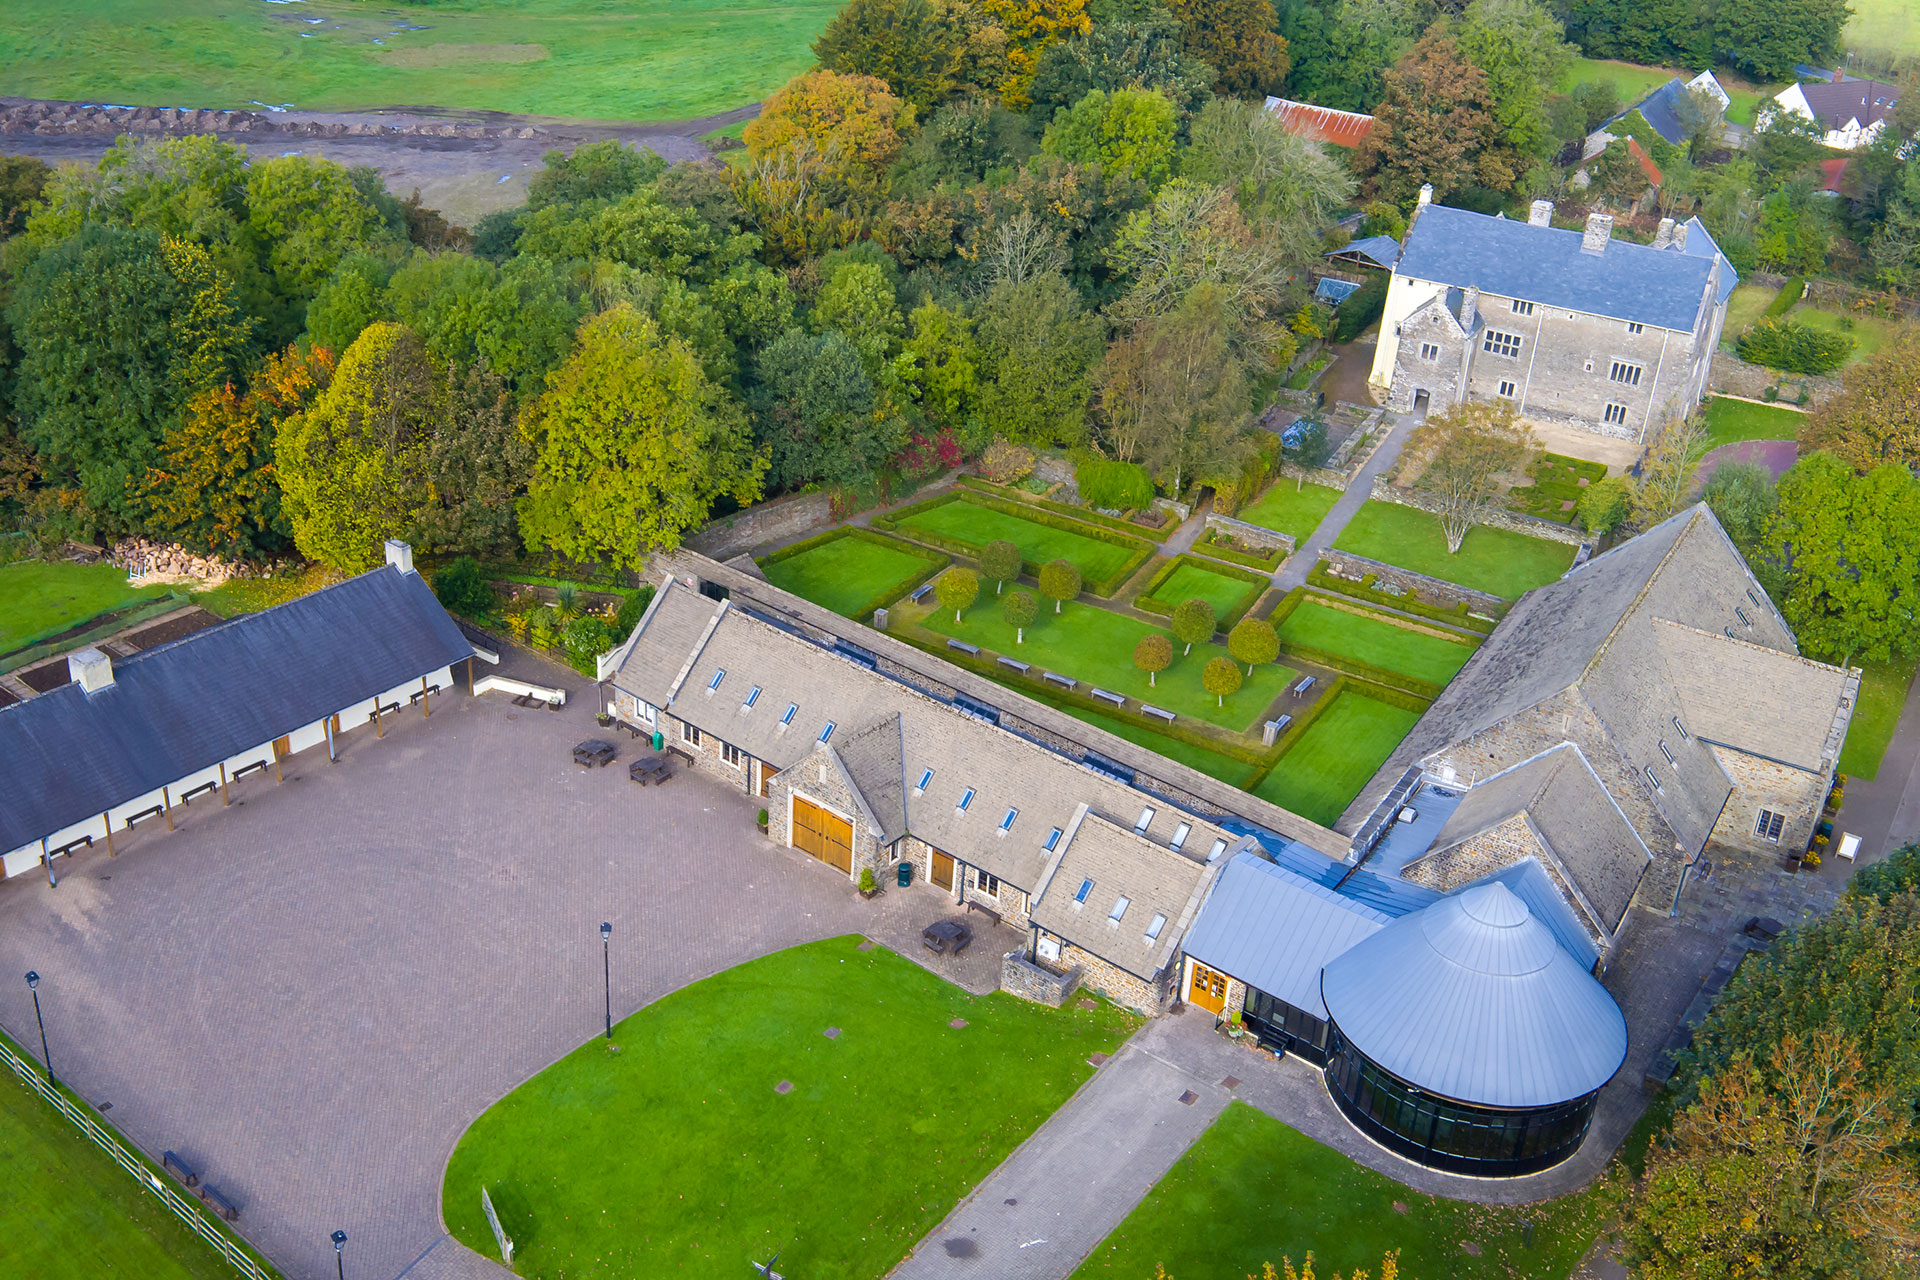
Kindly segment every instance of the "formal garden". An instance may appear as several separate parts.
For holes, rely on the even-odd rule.
[[[1571,545],[1483,525],[1470,528],[1457,552],[1449,552],[1439,519],[1424,510],[1378,500],[1368,500],[1347,525],[1335,543],[1335,548],[1511,600],[1562,575],[1571,565],[1577,549]]]
[[[107,614],[122,613],[139,604],[166,596],[169,589],[163,586],[136,588],[129,585],[126,571],[108,564],[84,564],[39,560],[24,560],[0,566],[0,656],[30,646]]]
[[[881,1277],[1091,1075],[1090,1055],[1114,1052],[1140,1022],[1135,1016],[1085,996],[1056,1011],[1001,992],[978,998],[889,951],[846,935],[774,953],[683,988],[615,1025],[612,1042],[595,1039],[532,1078],[480,1116],[458,1142],[443,1183],[443,1216],[454,1237],[488,1258],[500,1256],[479,1199],[484,1186],[513,1245],[521,1274],[594,1278],[746,1274],[778,1252],[785,1274]]]
[[[1392,701],[1363,692],[1359,684],[1347,683],[1330,693],[1297,741],[1252,790],[1260,797],[1322,825],[1331,825],[1417,723],[1425,704],[1405,697]]]
[[[1241,520],[1293,536],[1297,542],[1305,542],[1342,496],[1342,491],[1330,486],[1315,484],[1299,484],[1283,478],[1252,503],[1235,514]]]
[[[1292,597],[1275,615],[1284,652],[1295,652],[1330,663],[1345,661],[1410,678],[1436,687],[1444,686],[1473,654],[1478,642],[1468,637],[1442,632],[1326,596],[1305,594]]]
[[[909,591],[948,562],[948,556],[864,529],[836,529],[763,558],[759,564],[769,580],[777,586],[850,618],[866,620],[872,612]]]

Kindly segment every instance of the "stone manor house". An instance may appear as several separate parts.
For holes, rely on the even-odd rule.
[[[1681,227],[1664,218],[1651,246],[1614,239],[1611,215],[1592,213],[1583,232],[1552,227],[1553,203],[1536,200],[1526,223],[1433,204],[1425,186],[1392,273],[1370,380],[1396,412],[1441,410],[1467,400],[1512,402],[1521,416],[1639,442],[1698,407],[1738,276],[1697,217]]]

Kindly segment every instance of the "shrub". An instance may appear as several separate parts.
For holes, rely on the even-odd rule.
[[[618,640],[623,640],[630,635],[651,603],[656,591],[655,585],[647,584],[626,595],[613,621]]]
[[[591,616],[580,616],[569,621],[559,630],[558,641],[570,660],[578,667],[588,671],[598,655],[611,647],[613,640],[606,620]]]
[[[768,826],[770,818],[769,810],[765,808],[760,808],[757,813],[756,821],[759,826],[763,828]]]
[[[1113,510],[1134,510],[1150,506],[1153,498],[1153,485],[1145,469],[1136,464],[1089,456],[1080,461],[1076,469],[1076,483],[1083,501],[1091,507]]]
[[[1631,508],[1629,484],[1625,477],[1607,477],[1589,485],[1582,491],[1576,505],[1576,515],[1581,525],[1588,533],[1598,535],[1612,532],[1624,522],[1630,513]]]
[[[450,562],[432,576],[432,587],[441,604],[449,611],[474,616],[483,615],[491,611],[495,602],[494,593],[478,562],[472,556],[462,556]]]
[[[561,583],[555,590],[555,609],[562,618],[571,618],[579,614],[578,588],[570,583]]]
[[[1382,271],[1371,271],[1361,288],[1343,300],[1336,309],[1329,341],[1336,344],[1349,343],[1381,316],[1384,306],[1390,274]]]
[[[1738,355],[1746,362],[1782,371],[1805,374],[1829,373],[1843,364],[1854,348],[1854,340],[1842,334],[1821,332],[1792,319],[1765,320],[1741,336],[1737,343]]]
[[[1038,601],[1032,592],[1021,589],[1017,589],[1003,599],[1002,610],[1005,621],[1016,629],[1016,644],[1023,643],[1024,628],[1033,624],[1038,612]]]
[[[1796,276],[1785,283],[1779,293],[1765,310],[1763,318],[1775,318],[1785,314],[1804,297],[1806,290],[1805,278]]]
[[[1081,577],[1078,567],[1068,560],[1062,558],[1050,562],[1041,568],[1038,579],[1041,594],[1055,603],[1057,615],[1065,601],[1076,598],[1081,588]]]
[[[862,867],[860,874],[858,884],[859,891],[865,895],[873,895],[877,890],[877,883],[871,867]]]
[[[1163,633],[1151,632],[1141,637],[1137,643],[1133,655],[1134,666],[1149,674],[1150,687],[1155,685],[1157,673],[1166,669],[1172,661],[1172,644]]]
[[[958,622],[962,611],[978,598],[980,584],[978,575],[971,570],[956,567],[943,574],[936,587],[936,593],[942,607],[953,610]]]
[[[1030,448],[997,439],[983,453],[979,465],[981,474],[994,483],[1004,485],[1013,484],[1031,473],[1034,466],[1034,454]]]
[[[1172,630],[1185,647],[1184,652],[1189,654],[1194,643],[1209,643],[1215,631],[1217,620],[1214,608],[1209,602],[1197,598],[1185,601],[1174,609],[1171,616]]]

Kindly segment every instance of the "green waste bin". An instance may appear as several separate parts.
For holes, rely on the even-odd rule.
[[[651,746],[654,751],[659,751],[663,749],[664,745],[664,736],[660,731],[655,731],[652,736],[651,741]]]
[[[897,865],[897,886],[901,888],[911,887],[913,864],[907,861],[903,861]]]

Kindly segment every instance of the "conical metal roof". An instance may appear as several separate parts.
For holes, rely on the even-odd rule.
[[[1349,1043],[1379,1066],[1421,1089],[1458,1101],[1496,1107],[1541,1107],[1582,1097],[1603,1085],[1623,1063],[1628,1039],[1623,1015],[1607,991],[1558,944],[1549,930],[1506,885],[1495,880],[1460,891],[1388,925],[1329,962],[1322,972],[1322,996],[1332,1017]]]

